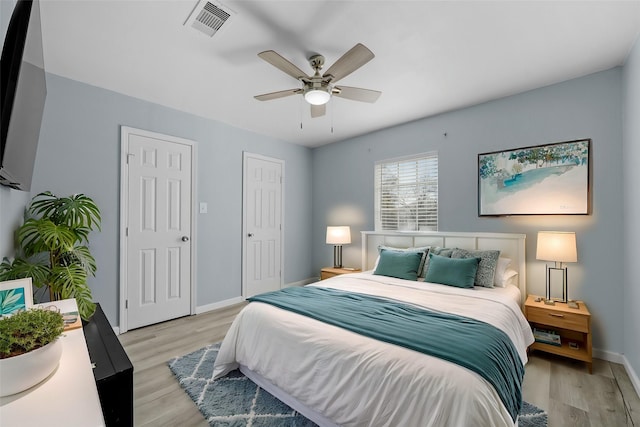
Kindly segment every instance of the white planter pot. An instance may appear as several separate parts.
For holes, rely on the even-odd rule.
[[[49,376],[57,368],[62,352],[62,344],[59,338],[45,346],[30,352],[17,356],[0,360],[0,397],[16,394],[36,385]]]

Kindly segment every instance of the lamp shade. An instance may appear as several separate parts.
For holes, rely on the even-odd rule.
[[[335,245],[350,244],[351,240],[350,227],[348,226],[328,226],[326,234],[326,243]]]
[[[545,261],[566,262],[577,262],[577,253],[575,232],[545,231],[539,231],[537,238],[537,244],[536,259]]]

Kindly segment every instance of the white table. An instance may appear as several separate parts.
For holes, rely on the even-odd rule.
[[[49,427],[59,426],[63,427],[96,427],[105,425],[95,381],[82,328],[66,331],[60,339],[63,345],[63,350],[59,365],[52,375],[36,386],[17,394],[0,398],[0,426],[4,427],[45,425]],[[69,299],[46,304],[58,306],[61,312],[77,311],[75,299]]]

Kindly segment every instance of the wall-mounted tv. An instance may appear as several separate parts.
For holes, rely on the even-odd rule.
[[[0,184],[24,191],[30,190],[47,90],[45,77],[39,0],[19,0],[16,4],[9,22],[2,50],[0,68]]]

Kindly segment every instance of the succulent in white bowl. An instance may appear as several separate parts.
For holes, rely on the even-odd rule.
[[[19,312],[11,316],[0,319],[0,396],[5,396],[21,392],[39,383],[50,375],[57,366],[61,357],[62,347],[59,339],[64,329],[63,315],[56,311],[37,308],[33,308],[28,310]]]

